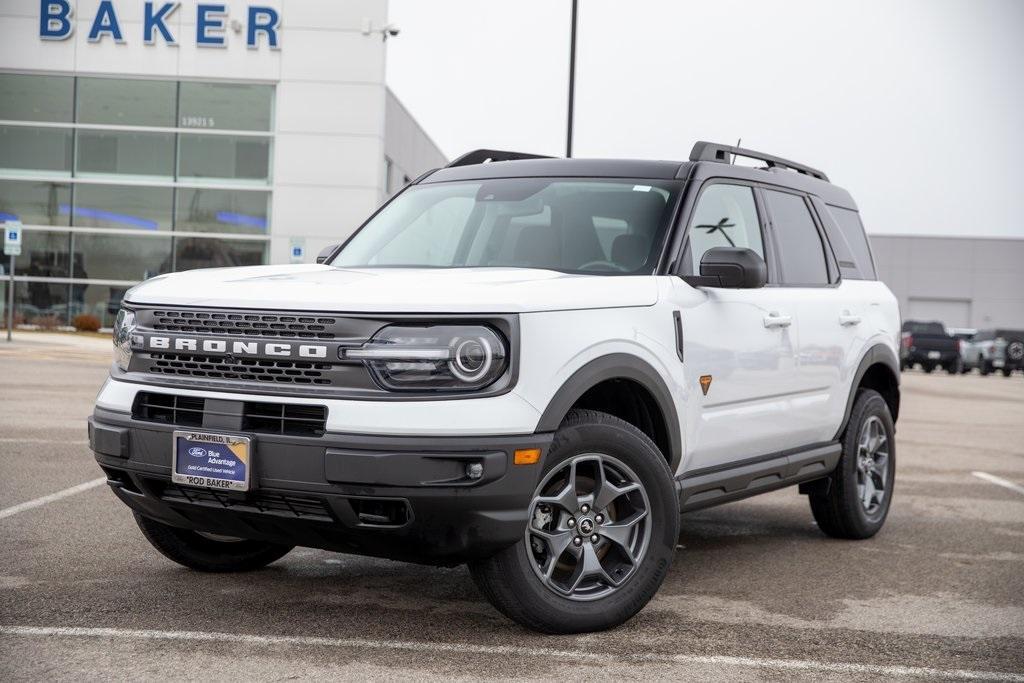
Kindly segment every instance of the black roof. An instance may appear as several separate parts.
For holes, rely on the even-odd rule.
[[[828,204],[856,210],[856,205],[847,191],[830,183],[824,173],[806,165],[750,150],[699,141],[693,148],[690,161],[616,159],[548,158],[533,154],[487,150],[476,150],[461,156],[446,167],[427,174],[417,182],[430,183],[498,178],[535,177],[572,177],[654,179],[666,180],[687,178],[702,179],[714,177],[727,177],[800,190],[819,197]],[[766,168],[755,168],[730,164],[733,154],[764,161]]]

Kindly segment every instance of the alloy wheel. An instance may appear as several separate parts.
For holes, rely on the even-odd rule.
[[[878,512],[885,501],[889,484],[889,439],[881,419],[877,416],[871,416],[862,425],[858,441],[856,471],[858,496],[866,513],[870,516]]]

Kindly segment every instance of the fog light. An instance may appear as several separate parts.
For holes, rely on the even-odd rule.
[[[533,448],[529,449],[519,449],[514,452],[514,465],[529,465],[538,463],[540,459],[541,449],[537,448]]]
[[[484,469],[482,463],[468,463],[465,469],[466,475],[469,479],[476,480],[482,477]]]

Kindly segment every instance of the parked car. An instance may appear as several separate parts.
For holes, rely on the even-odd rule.
[[[90,421],[90,444],[114,494],[132,510],[145,538],[166,557],[198,571],[243,571],[268,565],[298,545],[448,566],[466,563],[483,594],[505,615],[535,630],[562,634],[611,628],[632,617],[651,599],[668,573],[678,541],[680,514],[797,484],[823,534],[864,540],[881,530],[891,503],[895,472],[895,425],[900,403],[896,298],[878,278],[853,197],[809,166],[736,147],[698,142],[687,162],[562,159],[488,150],[473,152],[410,183],[342,244],[327,248],[313,264],[195,270],[152,278],[125,293],[115,329],[115,359]],[[758,159],[765,169],[730,164],[735,155]]]
[[[937,367],[941,367],[951,374],[961,373],[962,363],[960,352],[961,342],[949,334],[941,322],[929,322],[908,320],[903,323],[902,327],[900,353],[900,369],[909,369],[918,364],[926,373],[930,373]]]
[[[972,340],[977,333],[977,330],[973,328],[950,328],[949,333],[954,339],[958,340],[961,362],[960,372],[964,374],[970,371],[970,367],[968,361],[968,355]]]
[[[1024,371],[1024,331],[1001,328],[980,330],[973,338],[966,352],[968,358],[967,371],[977,368],[983,376],[999,370],[1005,376],[1009,377],[1015,369]]]

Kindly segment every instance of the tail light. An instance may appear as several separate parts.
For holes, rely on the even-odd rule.
[[[913,346],[913,337],[911,333],[903,333],[902,336],[901,341],[903,348],[908,349]]]

